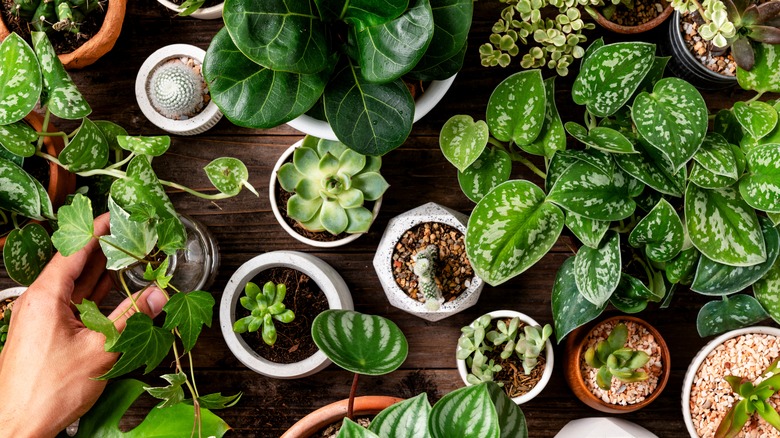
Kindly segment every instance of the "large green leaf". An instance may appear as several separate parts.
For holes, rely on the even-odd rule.
[[[357,49],[360,72],[366,81],[374,83],[385,83],[399,78],[409,72],[421,59],[431,41],[434,32],[432,11],[428,0],[414,0],[410,8],[397,18],[385,23],[360,29],[355,29],[354,36],[354,44]]]
[[[592,219],[608,221],[625,219],[635,211],[636,204],[629,195],[629,183],[627,175],[617,170],[612,177],[602,168],[598,168],[588,163],[580,161],[573,164],[559,177],[550,191],[547,199],[559,205],[565,209]]]
[[[628,237],[630,245],[637,248],[644,245],[648,258],[654,261],[663,262],[669,261],[676,257],[682,249],[684,241],[684,229],[683,224],[673,206],[666,199],[661,199],[651,211],[639,221]]]
[[[752,102],[736,102],[733,107],[733,112],[737,120],[741,125],[753,139],[758,140],[772,132],[777,125],[778,119],[778,112],[772,106],[765,102],[758,101]]]
[[[523,272],[544,256],[553,246],[563,228],[564,218],[563,212],[556,206],[545,201],[544,192],[533,183],[523,180],[515,180],[503,183],[486,195],[475,207],[469,219],[466,237],[466,248],[469,259],[477,274],[490,285],[498,285]]]
[[[38,102],[42,89],[42,79],[39,64],[34,52],[26,42],[16,33],[11,33],[0,45],[0,125],[7,125],[19,121],[32,111]]]
[[[704,189],[720,189],[732,186],[737,182],[736,178],[732,178],[714,173],[695,161],[691,164],[689,178],[690,182]]]
[[[665,290],[656,289],[655,287],[649,287],[640,280],[635,277],[625,273],[622,273],[618,286],[610,298],[610,303],[620,311],[626,313],[637,313],[643,311],[649,302],[660,302],[663,298],[665,294]],[[660,274],[651,280],[662,279]]]
[[[169,331],[153,325],[151,318],[143,313],[136,313],[128,318],[126,327],[109,351],[123,353],[117,362],[106,374],[102,375],[97,379],[112,379],[130,372],[142,366],[146,366],[144,373],[149,373],[161,363],[171,348],[174,341],[174,335]]]
[[[759,280],[753,284],[753,293],[774,321],[780,321],[780,258],[778,258],[767,273]]]
[[[566,131],[582,143],[590,147],[615,154],[626,154],[636,152],[632,142],[621,132],[611,128],[602,126],[593,128],[589,131],[584,127],[574,122],[567,122],[565,126]]]
[[[540,70],[530,70],[513,74],[501,82],[494,90],[489,98],[486,115],[487,121],[491,134],[498,140],[507,142],[511,140],[520,145],[526,145],[536,140],[545,124],[546,104],[546,91]]]
[[[600,315],[607,305],[596,306],[587,300],[579,291],[576,284],[574,263],[575,263],[573,255],[565,261],[558,270],[553,287],[551,302],[556,337],[558,344],[573,330],[591,321]]]
[[[604,236],[609,228],[610,222],[590,219],[575,213],[569,212],[566,216],[565,224],[574,235],[585,245],[592,248],[598,248]]]
[[[574,266],[574,275],[577,288],[582,296],[597,307],[603,307],[608,301],[613,292],[617,287],[620,280],[621,266],[620,235],[614,231],[608,231],[600,246],[596,248],[585,246],[579,249],[575,257]]]
[[[738,66],[737,71],[737,79],[740,86],[747,90],[753,90],[759,92],[780,92],[780,46],[772,44],[760,43],[752,44],[755,54],[755,63],[753,68],[749,71],[744,70]]]
[[[509,179],[512,167],[512,160],[508,153],[500,149],[494,148],[489,148],[484,150],[479,158],[462,172],[458,172],[458,178],[459,184],[462,190],[467,197],[474,202],[478,202],[492,190]]]
[[[486,146],[489,138],[489,132],[487,124],[481,120],[475,122],[471,116],[465,115],[457,115],[450,118],[441,129],[439,139],[439,144],[443,154],[446,159],[462,172],[479,158]]]
[[[257,193],[252,185],[248,183],[249,174],[247,169],[243,162],[235,158],[229,157],[222,157],[214,160],[207,165],[204,169],[209,179],[216,188],[221,192],[233,197],[238,194],[242,187],[246,187],[256,195]]]
[[[317,346],[337,365],[351,372],[367,375],[382,375],[393,371],[402,365],[408,355],[408,344],[406,338],[396,324],[386,318],[345,310],[328,310],[319,314],[312,323],[312,337]]]
[[[662,157],[658,151],[646,144],[641,139],[635,145],[636,154],[617,154],[613,155],[615,161],[620,168],[627,173],[657,191],[666,194],[677,197],[682,197],[685,187],[685,173],[683,170],[675,172],[671,165]]]
[[[215,301],[211,293],[203,291],[194,291],[190,292],[180,292],[173,295],[163,308],[166,316],[163,328],[169,330],[178,329],[183,343],[185,353],[191,350],[194,346],[204,325],[211,327],[213,308]]]
[[[224,6],[223,17],[227,31],[237,47],[244,55],[256,63],[273,70],[303,74],[311,74],[319,72],[326,68],[329,62],[330,52],[326,26],[320,19],[312,1],[267,0],[259,2],[252,0],[227,0]]]
[[[748,167],[749,171],[739,182],[739,192],[749,205],[757,209],[776,213],[780,213],[780,164],[780,144],[759,145],[747,154]]]
[[[43,91],[41,97],[41,105],[46,106],[51,113],[63,119],[76,120],[87,116],[92,112],[90,107],[64,68],[45,32],[31,32],[32,42],[40,65],[43,82]]]
[[[139,155],[145,155],[157,157],[162,155],[169,149],[171,141],[170,136],[156,136],[152,137],[119,135],[115,138],[118,146],[123,149]]]
[[[697,317],[697,330],[700,337],[705,337],[715,335],[755,324],[767,318],[767,314],[764,310],[761,305],[754,297],[748,295],[740,294],[730,297],[723,297],[723,300],[716,301],[712,301],[704,305],[700,310]]]
[[[431,411],[429,421],[429,430],[432,438],[500,438],[500,433],[497,413],[485,383],[479,385],[469,386],[452,391],[435,404]]]
[[[61,163],[67,166],[69,171],[74,172],[78,172],[102,168],[108,163],[109,146],[107,141],[100,130],[91,120],[84,118],[74,137],[68,143],[58,157]]]
[[[80,304],[75,305],[79,312],[79,316],[83,324],[88,328],[104,335],[106,339],[104,345],[106,351],[111,348],[119,337],[119,333],[113,321],[104,315],[100,310],[97,304],[85,298]]]
[[[93,237],[94,233],[93,215],[91,201],[89,198],[81,194],[76,194],[70,205],[65,205],[58,210],[58,230],[53,233],[52,237],[52,241],[56,249],[64,256],[68,256],[78,251],[90,242]]]
[[[487,388],[496,411],[500,430],[500,438],[528,438],[528,432],[525,417],[519,406],[512,401],[503,389],[494,382],[484,382]]]
[[[735,180],[739,177],[738,163],[733,148],[722,135],[713,132],[707,134],[701,146],[693,157],[694,161],[712,173],[726,177]]]
[[[40,225],[36,223],[30,223],[19,229],[14,229],[7,235],[7,239],[3,248],[3,262],[9,277],[16,282],[28,287],[38,276],[53,255],[52,244],[47,231]]]
[[[424,81],[445,79],[457,73],[461,68],[466,50],[468,33],[472,22],[473,4],[472,0],[430,0],[434,21],[434,30],[433,37],[423,57],[417,64],[410,74],[413,78]]]
[[[369,429],[382,438],[429,438],[430,436],[427,429],[431,406],[428,401],[426,392],[417,396],[392,405],[386,408],[375,417],[371,422]]]
[[[700,257],[695,277],[691,286],[691,290],[707,295],[725,295],[741,291],[763,277],[775,263],[780,253],[780,233],[768,218],[759,218],[767,251],[767,259],[762,263],[745,267],[735,267],[712,261],[706,257]]]
[[[40,196],[32,177],[20,167],[10,161],[0,158],[0,208],[34,219],[43,220],[41,216],[41,207]]]
[[[38,139],[38,133],[22,120],[8,125],[0,125],[0,145],[12,154],[21,157],[31,157],[36,153],[36,146],[32,143]]]
[[[407,8],[409,4],[409,0],[350,0],[345,2],[345,7],[341,15],[344,21],[356,27],[362,27],[378,25],[399,17]]]
[[[364,155],[383,155],[401,145],[406,139],[411,131],[414,114],[414,102],[408,89],[400,79],[384,84],[372,84],[365,81],[357,67],[348,62],[334,75],[323,97],[326,117],[338,139],[352,149]]]
[[[606,45],[597,48],[582,62],[582,67],[572,87],[572,97],[575,103],[586,106],[587,110],[598,117],[607,117],[618,111],[629,99],[652,67],[655,59],[655,44],[632,42]]]
[[[226,29],[222,29],[213,38],[204,58],[203,71],[213,101],[232,123],[245,127],[266,129],[288,122],[312,108],[322,95],[330,72],[326,70],[311,74],[302,74],[271,70],[254,63],[236,48]]]
[[[668,280],[673,284],[689,284],[692,282],[697,263],[700,257],[700,253],[694,246],[680,252],[677,257],[665,264],[665,269]]]
[[[566,133],[558,111],[555,100],[555,76],[544,80],[546,95],[546,103],[544,123],[541,131],[537,138],[532,142],[526,145],[519,145],[522,149],[531,154],[535,155],[544,156],[548,159],[551,159],[555,153],[566,149]]]
[[[761,263],[766,260],[767,255],[761,228],[755,212],[741,197],[735,187],[719,189],[702,189],[693,184],[689,184],[686,190],[685,203],[685,214],[687,231],[694,246],[707,257],[715,261],[733,266],[749,266]]]
[[[706,103],[696,88],[681,79],[675,78],[665,78],[656,83],[652,93],[640,93],[635,100],[632,109],[632,118],[640,135],[663,154],[671,163],[675,172],[679,171],[693,156],[700,146],[707,132],[708,116]]]
[[[118,270],[125,268],[145,258],[154,248],[157,241],[157,235],[153,226],[147,222],[138,222],[130,219],[130,214],[120,207],[113,199],[109,197],[110,225],[111,235],[100,237],[100,244],[107,259],[107,269]]]

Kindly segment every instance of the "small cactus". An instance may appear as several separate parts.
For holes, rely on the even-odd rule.
[[[442,291],[435,279],[436,264],[438,257],[438,247],[435,245],[430,245],[416,253],[413,257],[414,265],[414,272],[417,276],[419,289],[422,293],[425,300],[426,309],[430,311],[436,311],[440,309],[441,305],[444,301]]]
[[[204,107],[206,100],[204,96],[208,92],[200,72],[200,65],[196,65],[195,61],[190,58],[177,58],[168,61],[156,68],[149,81],[148,92],[151,103],[155,110],[165,117],[174,120],[183,120],[197,115]]]
[[[267,282],[263,287],[262,291],[255,283],[249,282],[245,288],[245,296],[240,298],[241,305],[252,313],[251,315],[237,320],[233,326],[233,331],[237,333],[254,332],[262,328],[262,339],[268,346],[273,346],[277,338],[277,332],[273,320],[288,324],[293,321],[295,316],[292,310],[286,309],[283,301],[286,295],[286,287],[283,283],[276,285],[272,282]]]
[[[585,353],[585,360],[588,365],[599,370],[596,377],[597,385],[604,390],[610,390],[613,376],[626,383],[646,380],[649,376],[645,371],[636,371],[649,361],[649,356],[644,352],[624,347],[628,337],[628,328],[622,323],[615,326],[606,340],[602,340],[595,347],[590,347]]]

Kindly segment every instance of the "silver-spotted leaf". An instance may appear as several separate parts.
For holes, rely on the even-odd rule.
[[[69,205],[62,206],[58,211],[58,230],[53,233],[52,237],[52,241],[56,249],[64,256],[68,256],[76,252],[85,246],[93,237],[94,233],[93,214],[91,202],[89,198],[81,194],[77,194]]]
[[[616,231],[608,231],[600,246],[593,248],[586,246],[580,248],[575,257],[574,266],[574,275],[577,288],[582,296],[596,306],[601,307],[605,305],[620,281],[621,264],[620,237]]]
[[[91,113],[91,109],[71,78],[65,70],[45,32],[31,32],[31,37],[36,55],[40,63],[43,82],[43,91],[41,97],[41,105],[46,106],[51,113],[63,119],[76,120],[86,117]]]
[[[689,178],[690,182],[704,189],[719,189],[732,186],[737,182],[736,178],[732,178],[714,173],[695,161],[691,165]]]
[[[124,135],[122,136],[117,136],[116,139],[117,145],[123,149],[139,155],[145,155],[157,157],[162,155],[167,151],[170,146],[171,140],[169,136],[156,136],[152,137],[146,136],[130,136]]]
[[[694,161],[712,173],[726,177],[735,180],[739,177],[738,163],[732,147],[722,135],[715,133],[708,133],[699,149],[693,157]]]
[[[667,278],[672,284],[690,284],[693,280],[696,267],[701,254],[695,247],[691,247],[680,252],[677,257],[665,264],[665,270]]]
[[[427,399],[427,393],[421,393],[421,394],[390,406],[384,409],[371,421],[369,430],[381,437],[386,438],[429,438],[430,436],[427,429],[431,406]]]
[[[652,146],[645,144],[641,139],[635,146],[636,154],[617,154],[613,155],[615,161],[620,168],[627,173],[657,191],[666,194],[677,197],[682,197],[685,187],[685,172],[682,170],[675,172],[670,163],[665,159]]]
[[[753,293],[773,320],[777,322],[780,321],[780,259],[777,259],[769,271],[759,280],[753,284]]]
[[[520,145],[526,145],[536,140],[544,126],[546,109],[546,91],[540,70],[530,70],[516,73],[510,76],[499,84],[492,93],[489,99],[486,116],[488,125],[491,133],[496,139],[506,142],[511,140]]]
[[[30,223],[19,229],[13,229],[8,235],[3,250],[3,262],[9,277],[14,281],[26,287],[33,283],[53,255],[52,243],[48,233],[42,226],[36,223]]]
[[[248,182],[249,173],[246,167],[240,160],[230,157],[223,157],[214,160],[207,165],[204,169],[209,179],[216,188],[221,192],[233,197],[238,194],[242,187],[246,187],[256,195],[258,194]]]
[[[755,55],[755,63],[753,68],[749,72],[739,67],[737,69],[737,79],[739,84],[743,89],[752,90],[759,92],[780,92],[780,46],[775,44],[757,43],[752,44]]]
[[[678,255],[682,249],[684,241],[684,228],[679,216],[672,205],[662,198],[651,211],[639,221],[628,237],[630,245],[637,248],[644,245],[647,257],[653,261],[664,262],[671,260]]]
[[[574,271],[574,257],[569,257],[558,270],[553,287],[551,302],[555,328],[556,339],[559,344],[569,333],[578,327],[587,323],[598,317],[605,309],[607,305],[596,306],[584,298],[577,288]]]
[[[765,102],[757,101],[747,103],[739,101],[735,103],[732,110],[738,122],[753,139],[758,140],[772,132],[777,125],[778,121],[778,112],[772,106]]]
[[[110,235],[100,237],[100,245],[107,259],[107,269],[118,270],[125,268],[145,258],[153,249],[157,241],[156,229],[149,222],[137,222],[130,219],[130,215],[115,202],[113,198],[109,198],[110,224]]]
[[[739,191],[746,203],[757,209],[780,214],[780,144],[759,145],[747,154],[748,167],[749,171],[739,182]]]
[[[610,303],[620,311],[626,313],[637,313],[643,311],[647,306],[648,302],[660,302],[664,297],[665,291],[653,284],[649,287],[640,280],[626,273],[622,273],[618,286],[610,298]],[[659,275],[653,279],[663,278]]]
[[[41,216],[41,203],[39,194],[35,183],[32,177],[20,167],[10,161],[0,158],[0,208],[17,213],[29,218],[43,220]]]
[[[457,115],[450,118],[441,129],[439,139],[440,147],[445,158],[456,167],[459,171],[463,172],[479,158],[488,142],[489,134],[487,123],[481,120],[475,122],[472,117],[467,115]]]
[[[760,303],[753,297],[748,295],[740,294],[728,298],[724,297],[723,301],[712,301],[706,304],[701,308],[697,317],[697,330],[700,337],[705,337],[719,334],[755,324],[767,318],[767,314]]]
[[[566,214],[565,224],[574,235],[585,245],[592,248],[598,248],[604,236],[609,228],[610,222],[590,219],[575,213],[570,212]]]
[[[485,383],[478,385],[464,387],[451,392],[440,399],[431,410],[428,429],[432,438],[450,438],[454,437],[467,438],[500,438],[500,433],[497,413]]]
[[[636,153],[632,142],[621,132],[611,128],[603,126],[595,127],[589,131],[584,127],[574,122],[567,122],[565,126],[567,131],[578,140],[589,147],[616,154]]]
[[[100,130],[91,120],[84,118],[74,137],[68,143],[58,157],[61,163],[65,164],[71,172],[78,172],[102,168],[108,163],[109,146],[107,141]]]
[[[21,157],[31,157],[36,153],[36,146],[32,143],[38,139],[37,132],[33,129],[24,121],[19,121],[6,125],[0,125],[0,145],[12,154]]]
[[[121,208],[126,209],[135,204],[144,204],[153,207],[158,219],[173,218],[180,222],[177,214],[171,202],[153,170],[148,158],[144,156],[135,156],[127,166],[125,178],[117,179],[112,185],[110,191],[111,196]]]
[[[582,161],[573,164],[559,177],[550,191],[547,199],[567,210],[592,219],[608,221],[625,219],[635,211],[636,204],[629,195],[629,182],[626,173],[617,171],[611,176],[604,170]]]
[[[42,78],[39,63],[32,49],[17,33],[11,33],[0,45],[0,125],[7,125],[21,120],[31,112],[37,104],[42,91]]]
[[[546,95],[546,104],[544,124],[538,137],[532,142],[526,145],[519,145],[522,150],[534,155],[545,156],[548,160],[552,158],[556,152],[561,151],[566,149],[566,133],[558,111],[555,100],[555,76],[544,80]]]
[[[489,148],[484,150],[480,157],[462,172],[458,172],[458,178],[459,184],[464,194],[472,201],[478,202],[494,188],[508,180],[511,174],[512,164],[512,160],[508,153],[500,149],[494,148]]]

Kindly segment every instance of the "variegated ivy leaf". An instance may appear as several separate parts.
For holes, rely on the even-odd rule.
[[[0,125],[7,125],[21,120],[32,111],[38,102],[42,89],[42,80],[38,61],[32,49],[18,34],[12,32],[0,45]]]
[[[41,95],[41,105],[47,107],[52,114],[63,119],[76,120],[86,117],[92,112],[90,107],[64,68],[45,32],[31,32],[31,36],[36,55],[40,63],[43,82],[43,91]]]
[[[520,145],[527,145],[537,139],[544,125],[546,108],[546,91],[540,70],[529,70],[513,74],[499,84],[494,90],[489,99],[486,116],[490,132],[497,139],[504,142],[513,141]]]
[[[529,153],[534,155],[545,156],[549,161],[557,151],[563,151],[566,147],[566,137],[564,127],[557,109],[555,98],[555,77],[550,77],[544,81],[546,93],[546,104],[544,124],[538,137],[531,143],[527,145],[519,145],[520,148]]]
[[[240,160],[229,157],[222,157],[212,161],[204,169],[209,179],[216,188],[221,192],[231,196],[235,196],[240,192],[242,187],[245,187],[257,196],[258,194],[252,185],[248,183],[248,171],[245,165]]]
[[[767,312],[776,322],[780,321],[780,258],[778,258],[767,273],[760,279],[753,284],[753,292],[755,296],[759,301]]]
[[[30,157],[35,154],[36,148],[33,142],[38,139],[37,132],[33,129],[24,121],[19,121],[6,125],[0,125],[0,145],[13,155],[24,157]]]
[[[432,438],[450,438],[454,437],[469,438],[500,438],[500,433],[497,413],[485,383],[477,385],[464,387],[451,392],[440,399],[431,410],[428,429]]]
[[[469,259],[477,274],[490,285],[498,285],[523,272],[544,256],[554,244],[563,228],[564,218],[563,212],[555,205],[545,201],[544,192],[533,183],[523,180],[515,180],[503,183],[486,195],[475,207],[469,219],[466,237],[466,248]]]
[[[565,224],[570,231],[585,245],[592,248],[598,248],[609,227],[610,222],[590,219],[572,212],[567,212],[565,220]]]
[[[47,231],[40,225],[36,223],[30,223],[19,229],[14,229],[7,235],[7,239],[3,248],[3,262],[9,277],[14,281],[28,287],[38,276],[53,255],[52,244]]]
[[[558,344],[572,331],[578,327],[587,323],[598,317],[606,307],[606,305],[596,306],[584,298],[577,288],[574,271],[574,257],[569,257],[561,266],[557,272],[555,281],[553,286],[551,302],[555,328],[556,339]]]
[[[158,236],[157,246],[159,250],[168,255],[174,255],[179,249],[184,249],[187,237],[186,229],[182,225],[181,220],[177,218],[169,217],[157,223],[156,228]]]
[[[632,109],[632,118],[640,135],[663,154],[672,164],[675,172],[679,171],[693,156],[700,146],[706,134],[708,125],[708,113],[706,103],[697,89],[688,83],[678,78],[665,78],[656,83],[652,93],[640,93],[635,100]]]
[[[580,248],[575,257],[574,266],[574,274],[577,288],[582,296],[599,308],[606,305],[620,280],[621,265],[620,236],[616,231],[609,231],[598,248],[592,248],[587,246]]]
[[[428,427],[428,421],[431,409],[431,406],[427,399],[427,393],[422,393],[414,397],[403,401],[390,406],[383,410],[371,421],[369,429],[377,435],[384,438],[429,438]]]
[[[671,165],[662,157],[658,151],[646,144],[641,139],[635,146],[636,154],[617,154],[613,155],[616,163],[621,169],[633,177],[639,180],[656,191],[676,197],[682,197],[685,186],[685,173],[683,170],[675,172]]]
[[[700,257],[695,277],[691,286],[692,290],[705,295],[725,295],[739,292],[754,283],[765,275],[776,261],[780,252],[780,233],[768,218],[759,218],[767,250],[767,259],[762,263],[746,267],[734,267],[715,262],[706,257]]]
[[[655,45],[646,43],[631,42],[606,45],[595,49],[583,62],[581,69],[572,87],[572,97],[575,103],[586,106],[589,112],[599,117],[607,117],[618,111],[629,99],[652,67],[655,59]]]
[[[573,164],[560,176],[551,190],[547,198],[549,201],[559,205],[565,209],[592,219],[608,221],[625,219],[633,213],[636,207],[635,203],[629,195],[629,183],[627,175],[617,169],[612,177],[603,170],[581,161]]]
[[[755,55],[755,63],[753,68],[749,72],[737,66],[737,79],[739,84],[743,89],[752,90],[759,92],[780,92],[780,47],[774,44],[758,43],[752,44]]]
[[[481,120],[475,122],[471,116],[465,115],[457,115],[452,117],[445,123],[440,132],[439,143],[444,157],[457,168],[461,173],[479,158],[488,142],[489,134],[487,123]]]
[[[86,118],[84,118],[81,125],[78,129],[76,134],[68,143],[58,157],[61,163],[67,166],[69,171],[74,172],[78,172],[96,169],[104,167],[108,163],[109,146],[107,141],[100,130],[93,122]]]
[[[134,136],[121,135],[116,137],[117,145],[121,148],[139,155],[146,155],[155,157],[163,155],[167,151],[170,146],[171,140],[169,136],[156,136],[152,137]]]
[[[147,222],[137,222],[130,219],[130,214],[120,207],[113,199],[109,198],[108,204],[110,213],[110,229],[111,235],[100,237],[100,245],[107,259],[106,268],[112,270],[120,270],[142,260],[153,250],[157,240],[157,235],[154,227]]]
[[[780,144],[759,145],[747,154],[748,167],[749,171],[739,182],[739,192],[747,203],[756,209],[780,214],[780,164]]]
[[[689,184],[686,190],[685,201],[685,210],[686,226],[690,239],[696,248],[707,257],[715,261],[732,266],[751,266],[765,261],[767,255],[761,228],[755,212],[741,197],[735,187],[719,189],[702,189],[693,184]]]
[[[0,208],[9,211],[20,214],[26,217],[39,220],[44,220],[41,216],[41,205],[39,193],[32,177],[20,167],[10,161],[0,158]]]
[[[733,107],[733,112],[738,122],[753,139],[758,140],[772,132],[777,125],[778,119],[778,113],[773,107],[765,102],[757,101],[747,103],[743,102],[736,102]]]
[[[690,284],[693,280],[695,270],[700,256],[700,252],[695,247],[691,247],[682,251],[672,260],[665,264],[665,270],[667,278],[672,284]]]
[[[567,122],[565,126],[567,131],[578,140],[587,146],[607,152],[618,154],[632,153],[636,152],[632,142],[621,133],[614,129],[606,127],[595,127],[589,131],[584,127],[574,122]]]
[[[174,218],[180,227],[183,227],[173,206],[158,179],[147,157],[143,156],[135,156],[127,166],[125,178],[117,179],[111,186],[110,193],[115,202],[124,209],[135,204],[145,204],[153,207],[158,219]]]
[[[500,149],[494,148],[489,148],[484,150],[482,154],[478,159],[462,172],[458,172],[458,178],[459,184],[463,192],[468,198],[474,202],[478,202],[488,193],[496,187],[509,179],[512,167],[512,161],[508,153]]]
[[[644,245],[647,256],[651,261],[662,262],[669,261],[676,257],[682,249],[684,241],[684,227],[676,211],[668,201],[662,198],[651,211],[643,218],[639,222],[631,232],[629,236],[629,242],[631,246],[638,248]]]
[[[663,284],[661,274],[650,280],[654,283],[660,281],[660,288],[651,283],[653,287],[649,287],[640,280],[628,274],[622,273],[618,286],[610,298],[610,303],[620,311],[626,313],[637,313],[643,311],[647,306],[648,302],[660,302],[664,297],[666,291],[661,289]]]
[[[70,256],[88,244],[93,237],[94,233],[93,215],[91,201],[89,198],[81,194],[76,194],[70,205],[62,206],[58,211],[58,230],[53,233],[52,237],[52,241],[56,249],[64,256]]]
[[[716,133],[708,133],[700,147],[693,157],[694,161],[714,174],[724,176],[730,179],[736,180],[739,176],[738,171],[737,161],[731,146],[724,137]]]
[[[723,333],[752,325],[764,320],[769,316],[760,303],[754,297],[747,295],[741,294],[730,297],[723,297],[723,301],[712,301],[706,304],[701,308],[697,317],[697,330],[700,337],[705,337]]]

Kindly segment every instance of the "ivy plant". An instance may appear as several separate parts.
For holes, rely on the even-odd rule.
[[[284,1],[226,0],[223,14],[225,26],[213,39],[204,58],[203,72],[214,102],[230,121],[240,126],[255,128],[270,128],[289,121],[307,112],[317,113],[329,123],[339,140],[358,152],[368,155],[382,155],[401,145],[410,134],[414,113],[413,99],[402,78],[419,81],[441,80],[456,74],[462,66],[473,11],[472,0],[390,0],[382,2],[323,0]]]
[[[569,122],[562,124],[554,102],[553,78],[543,82],[540,71],[532,70],[514,74],[498,85],[489,99],[485,122],[455,115],[443,126],[439,141],[444,155],[458,170],[458,178],[465,195],[477,203],[468,221],[466,249],[476,273],[491,285],[498,285],[529,269],[549,251],[565,228],[581,242],[581,248],[559,268],[551,296],[558,342],[577,327],[597,317],[609,304],[626,313],[640,312],[651,302],[669,303],[678,284],[692,284],[693,291],[724,298],[702,307],[697,323],[700,335],[707,336],[758,322],[769,315],[780,322],[780,309],[772,295],[780,283],[777,225],[780,221],[780,181],[776,164],[780,156],[780,132],[777,103],[752,100],[710,116],[701,93],[682,79],[662,77],[667,59],[656,57],[653,44],[628,42],[606,45],[599,39],[587,49],[572,88],[572,101],[584,107],[583,123]],[[510,178],[512,162],[520,162],[544,182]],[[579,145],[566,150],[565,129]],[[730,295],[752,286],[753,295]],[[714,129],[708,129],[708,118],[714,118]]]

